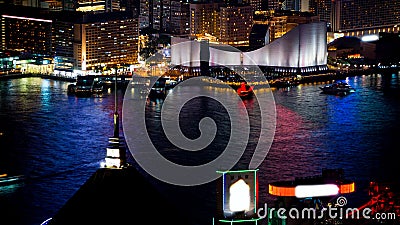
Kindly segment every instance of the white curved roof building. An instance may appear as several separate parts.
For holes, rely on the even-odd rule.
[[[296,69],[300,68],[302,72],[310,68],[326,67],[327,61],[327,31],[325,22],[313,22],[315,23],[301,24],[297,26],[280,38],[261,48],[247,52],[242,52],[230,46],[215,45],[197,41],[193,41],[186,39],[173,37],[171,41],[171,64],[194,67],[200,66],[200,61],[209,61],[209,66],[221,65],[226,66],[245,65],[253,65],[276,68]]]

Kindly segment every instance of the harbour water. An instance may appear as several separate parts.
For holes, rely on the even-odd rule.
[[[99,167],[104,157],[108,139],[113,133],[114,96],[112,91],[106,93],[101,97],[80,98],[66,95],[69,82],[37,78],[23,78],[0,81],[0,172],[25,175],[28,179],[23,183],[0,188],[0,219],[10,225],[37,225],[54,215]],[[400,74],[387,74],[361,75],[353,77],[348,77],[346,81],[356,89],[355,93],[342,97],[322,94],[319,88],[324,83],[304,84],[295,87],[272,90],[276,102],[277,118],[277,125],[273,143],[266,158],[259,168],[259,201],[271,203],[275,198],[268,195],[268,183],[280,180],[290,180],[296,177],[318,175],[323,168],[344,168],[346,178],[356,181],[356,192],[348,196],[348,204],[356,206],[368,200],[367,189],[369,181],[393,182],[400,180],[400,164],[395,152],[399,148],[398,135],[400,127]],[[164,183],[144,174],[164,194],[185,213],[193,217],[193,224],[203,225],[211,224],[216,207],[216,186],[214,182],[192,187],[182,187]],[[149,102],[146,108],[147,120],[154,140],[170,158],[181,164],[200,164],[213,159],[220,151],[203,152],[193,156],[184,155],[179,151],[172,150],[164,143],[165,138],[157,137],[160,127],[160,102]],[[185,134],[196,136],[198,122],[196,118],[212,115],[223,118],[223,110],[213,113],[219,103],[199,98],[190,102],[188,107],[182,108],[181,129]],[[259,118],[256,99],[244,100],[250,116],[250,123],[254,125],[249,138],[249,150],[257,143]],[[222,146],[229,138],[229,132],[217,133],[218,141]],[[121,89],[117,101],[120,106],[123,102]],[[244,153],[244,164],[251,154]],[[155,202],[155,216],[158,209]],[[229,127],[222,127],[222,132]]]

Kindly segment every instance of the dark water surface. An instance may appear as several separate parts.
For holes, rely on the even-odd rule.
[[[27,182],[0,188],[0,224],[17,225],[38,225],[45,220],[55,214],[98,168],[105,155],[107,140],[113,133],[114,96],[112,90],[99,98],[79,98],[67,95],[68,82],[50,80],[38,78],[22,78],[0,82],[0,173],[22,174],[29,178]],[[347,81],[356,89],[355,93],[342,97],[321,94],[319,87],[324,84],[307,84],[285,89],[273,89],[277,113],[277,126],[273,144],[265,160],[259,168],[260,202],[270,202],[274,198],[267,195],[269,182],[294,179],[295,177],[316,175],[320,174],[323,168],[344,168],[346,178],[356,181],[356,192],[348,198],[350,205],[358,205],[368,199],[366,190],[369,181],[374,180],[389,182],[400,181],[400,163],[395,153],[400,149],[400,82],[399,74],[377,75],[349,77]],[[211,224],[214,211],[216,207],[215,196],[216,186],[214,182],[194,187],[182,187],[165,184],[148,177],[156,186],[186,213],[193,217],[194,224]],[[197,125],[200,117],[207,115],[216,119],[222,126],[217,135],[219,146],[225,146],[229,136],[229,122],[217,102],[199,98],[189,102],[182,110],[180,118],[182,132],[195,139],[198,132]],[[174,151],[158,133],[161,129],[159,123],[161,107],[159,102],[149,102],[146,109],[148,126],[157,145],[176,162],[184,164],[201,164],[212,159],[220,150],[209,153],[201,153],[195,156],[181,156],[179,151]],[[249,145],[250,150],[258,142],[259,114],[255,98],[244,102],[249,112],[252,126]],[[241,163],[246,164],[251,155],[244,153]],[[119,91],[118,104],[123,102],[122,91]]]

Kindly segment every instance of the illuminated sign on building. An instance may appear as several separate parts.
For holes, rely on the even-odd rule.
[[[218,188],[219,198],[217,202],[219,210],[218,214],[219,214],[218,222],[222,223],[241,222],[255,222],[258,220],[257,215],[258,191],[257,170],[240,170],[236,171],[216,171],[222,174],[221,181]]]

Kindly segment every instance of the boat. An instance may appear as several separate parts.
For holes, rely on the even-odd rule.
[[[244,82],[242,82],[240,86],[236,91],[240,98],[245,99],[251,98],[254,94],[253,89],[253,87],[248,85]]]
[[[95,96],[101,96],[105,91],[106,90],[102,80],[97,78],[96,78],[93,84],[92,89],[92,94]]]
[[[78,97],[89,97],[92,95],[93,87],[93,86],[95,82],[95,76],[91,75],[86,75],[88,76],[77,76],[77,79],[75,87],[75,95]]]
[[[16,183],[21,181],[25,178],[24,177],[23,175],[11,175],[4,173],[2,174],[0,174],[0,186],[4,186]]]
[[[322,87],[318,87],[322,90],[322,93],[327,94],[335,95],[340,96],[344,96],[349,94],[355,92],[355,90],[352,86],[347,83],[342,81],[338,81],[331,84],[328,84]]]
[[[76,88],[76,84],[74,82],[73,84],[69,84],[68,87],[67,91],[68,95],[75,95]]]
[[[161,77],[160,77],[151,88],[150,90],[149,97],[152,98],[159,98],[163,99],[166,97],[167,93],[167,89],[166,84],[167,78]]]
[[[270,81],[270,85],[271,87],[282,88],[286,88],[293,87],[299,85],[299,81],[295,79],[277,79],[279,80],[275,80],[271,82]]]

